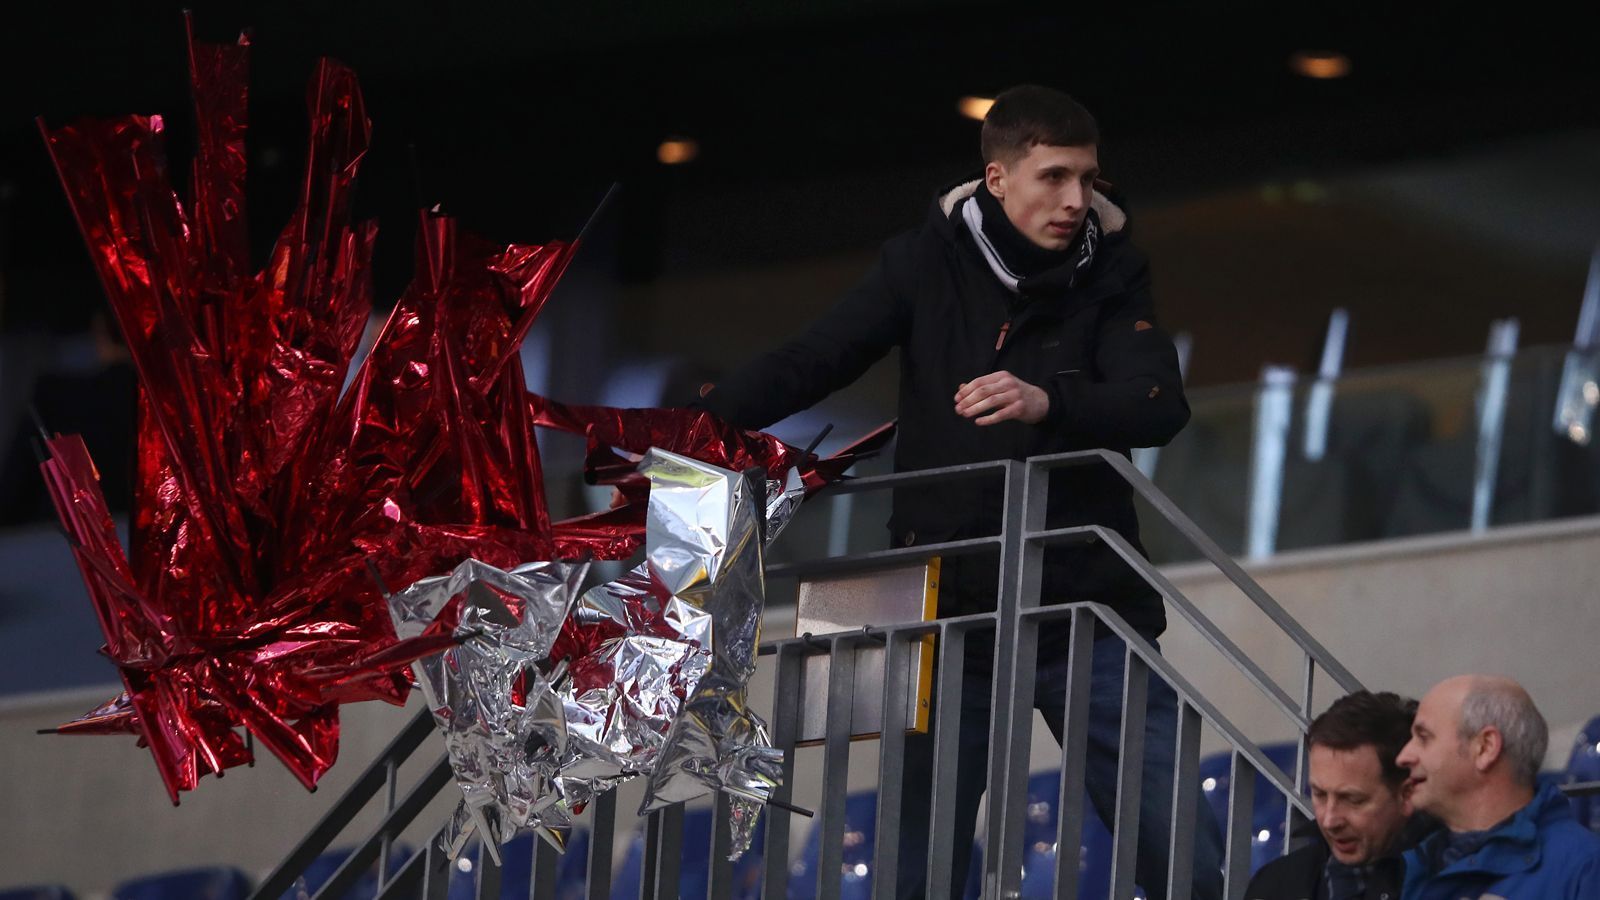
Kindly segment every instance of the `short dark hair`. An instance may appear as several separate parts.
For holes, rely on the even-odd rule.
[[[1412,723],[1418,706],[1417,701],[1389,692],[1375,693],[1363,690],[1348,694],[1337,700],[1311,723],[1306,736],[1310,745],[1346,751],[1372,745],[1382,766],[1383,779],[1391,788],[1397,788],[1408,779],[1408,771],[1396,764],[1396,758],[1409,740]]]
[[[981,137],[981,150],[985,163],[996,161],[1008,164],[1026,155],[1033,145],[1062,146],[1099,145],[1099,126],[1087,109],[1067,94],[1056,89],[1035,85],[1018,85],[998,95],[983,122]]]

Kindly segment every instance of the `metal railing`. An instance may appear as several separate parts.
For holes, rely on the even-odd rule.
[[[1225,897],[1240,897],[1249,874],[1256,773],[1286,800],[1285,838],[1310,810],[1300,790],[1306,761],[1302,738],[1292,774],[1284,772],[1123,619],[1106,606],[1090,603],[1042,605],[1039,596],[1045,547],[1103,541],[1242,674],[1303,738],[1311,713],[1313,680],[1319,668],[1344,691],[1362,685],[1125,457],[1106,451],[1085,451],[1018,461],[1000,461],[850,480],[830,489],[838,494],[936,485],[973,477],[997,480],[1005,498],[1000,532],[994,536],[770,566],[768,576],[806,578],[867,570],[937,557],[999,554],[997,611],[927,622],[888,624],[827,636],[804,635],[765,642],[760,654],[774,657],[776,678],[771,722],[774,745],[785,752],[784,780],[774,799],[791,804],[801,718],[805,659],[830,655],[821,801],[816,809],[818,898],[839,897],[857,649],[882,649],[884,671],[878,809],[898,811],[904,788],[902,765],[914,643],[935,634],[939,647],[931,732],[934,756],[927,859],[928,897],[945,897],[959,838],[948,824],[954,817],[957,745],[965,650],[971,632],[993,630],[995,646],[986,785],[990,808],[983,830],[983,896],[1016,896],[1022,869],[1024,815],[1037,644],[1042,623],[1070,620],[1057,847],[1077,848],[1081,835],[1091,654],[1097,627],[1122,639],[1126,648],[1119,772],[1112,832],[1111,897],[1133,897],[1144,744],[1144,701],[1152,675],[1171,687],[1178,701],[1177,747],[1168,851],[1169,898],[1189,897],[1201,730],[1209,726],[1226,746],[1231,762],[1225,867]],[[1052,470],[1088,465],[1107,466],[1193,545],[1300,649],[1304,679],[1298,698],[1286,691],[1120,535],[1102,526],[1046,528],[1047,486]],[[379,897],[445,897],[453,865],[433,839],[387,878],[389,849],[429,801],[452,782],[442,756],[398,801],[397,771],[432,729],[427,710],[414,719],[256,891],[257,898],[277,898],[295,886],[297,879],[382,792],[384,816],[314,897],[341,897],[376,866]],[[641,898],[676,897],[681,868],[684,812],[680,805],[645,816]],[[610,897],[617,800],[607,793],[593,804],[585,897]],[[764,852],[764,896],[785,897],[789,886],[791,816],[775,805],[767,810]],[[897,815],[879,814],[872,870],[875,897],[893,896],[900,865]],[[709,898],[733,897],[724,803],[718,802],[709,863]],[[529,897],[555,897],[557,851],[536,839]],[[499,897],[500,869],[482,852],[474,865],[476,897]],[[1057,854],[1057,896],[1076,896],[1078,854]]]

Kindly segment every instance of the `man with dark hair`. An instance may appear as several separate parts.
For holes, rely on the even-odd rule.
[[[1146,257],[1130,243],[1128,215],[1099,185],[1098,128],[1089,112],[1061,91],[1023,85],[1000,94],[983,124],[983,176],[939,192],[924,226],[889,241],[865,278],[805,332],[718,383],[701,404],[738,426],[765,427],[850,384],[892,348],[900,348],[899,430],[894,463],[902,471],[1086,449],[1165,445],[1186,423],[1189,415],[1172,341],[1156,323]],[[926,893],[928,827],[955,828],[957,853],[932,868],[952,872],[952,885],[935,884],[937,894],[961,895],[988,754],[993,643],[969,638],[956,775],[955,821],[929,823],[932,740],[907,738],[899,865],[902,897]],[[1041,595],[1044,602],[1095,601],[1106,605],[1151,642],[1166,628],[1162,599],[1102,540],[1046,552]],[[895,546],[914,546],[997,534],[1004,498],[993,481],[968,480],[896,492],[889,530]],[[1150,896],[1165,896],[1176,719],[1176,696],[1161,679],[1150,679],[1136,878]],[[1113,820],[1126,647],[1103,628],[1094,643],[1086,787],[1103,820]],[[1048,527],[1098,524],[1113,529],[1142,552],[1130,486],[1099,466],[1056,471],[1049,486]],[[949,616],[995,610],[998,568],[994,557],[947,558],[942,567],[939,614]],[[1065,632],[1058,626],[1041,631],[1034,702],[1059,741],[1062,737],[1066,673]],[[1196,802],[1194,897],[1221,897],[1221,833],[1205,802]],[[1029,740],[1024,727],[1012,739]]]
[[[1415,808],[1435,815],[1446,826],[1405,855],[1405,900],[1462,900],[1466,898],[1593,900],[1600,897],[1600,840],[1576,821],[1569,802],[1554,784],[1540,786],[1538,776],[1548,745],[1548,726],[1524,688],[1510,678],[1468,675],[1442,681],[1423,697],[1409,739],[1396,761],[1409,770]]]
[[[1411,813],[1407,771],[1396,764],[1396,757],[1408,738],[1417,703],[1392,693],[1355,692],[1340,698],[1313,721],[1307,733],[1309,778],[1314,812],[1321,839],[1261,867],[1244,893],[1247,900],[1398,900],[1404,872],[1401,856]]]

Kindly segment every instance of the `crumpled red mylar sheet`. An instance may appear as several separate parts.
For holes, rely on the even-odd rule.
[[[755,464],[775,474],[795,464],[816,488],[849,464],[818,459],[767,436],[737,431],[698,411],[565,407],[526,394],[519,345],[576,249],[576,243],[494,246],[461,233],[447,216],[424,215],[419,232],[417,278],[398,303],[348,390],[340,393],[371,307],[370,261],[376,225],[351,222],[349,199],[370,131],[354,73],[334,61],[320,61],[309,89],[310,140],[299,200],[261,272],[250,267],[244,194],[248,45],[190,44],[198,145],[189,197],[181,199],[167,176],[160,116],[130,116],[42,130],[138,373],[140,413],[130,547],[123,551],[86,448],[76,435],[51,438],[43,472],[126,690],[59,731],[66,733],[134,733],[149,748],[172,801],[204,775],[253,761],[247,734],[255,736],[310,789],[338,755],[338,703],[372,699],[404,702],[407,664],[455,642],[449,625],[400,642],[388,620],[380,584],[407,585],[471,558],[506,568],[531,559],[626,558],[643,540],[643,506],[637,502],[567,522],[549,522],[533,428],[535,423],[589,434],[593,475],[632,490],[631,462],[601,445],[641,454],[652,445],[739,470]]]
[[[202,775],[251,761],[243,725],[310,788],[337,754],[337,703],[373,698],[402,702],[409,688],[405,665],[452,642],[447,633],[397,643],[368,564],[385,583],[406,584],[471,557],[508,564],[554,553],[517,346],[576,249],[571,244],[495,247],[459,234],[449,218],[431,215],[422,223],[417,280],[399,302],[348,393],[340,392],[370,312],[370,257],[376,226],[350,222],[349,201],[370,130],[354,74],[336,62],[320,61],[309,89],[311,137],[299,202],[260,273],[250,268],[244,205],[247,45],[191,45],[198,148],[190,197],[181,201],[167,176],[160,116],[131,116],[43,130],[138,373],[140,422],[129,552],[120,546],[88,454],[78,437],[54,437],[43,469],[125,687],[125,697],[62,730],[133,731],[149,746],[173,801]]]

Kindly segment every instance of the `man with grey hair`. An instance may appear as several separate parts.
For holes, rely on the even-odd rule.
[[[1446,827],[1407,853],[1403,897],[1407,900],[1462,900],[1466,898],[1569,898],[1600,899],[1600,840],[1576,823],[1567,798],[1553,785],[1539,786],[1537,777],[1548,743],[1548,727],[1526,691],[1513,680],[1501,677],[1465,675],[1443,681],[1424,696],[1413,722],[1412,736],[1395,761],[1409,772],[1414,807],[1440,819]]]

